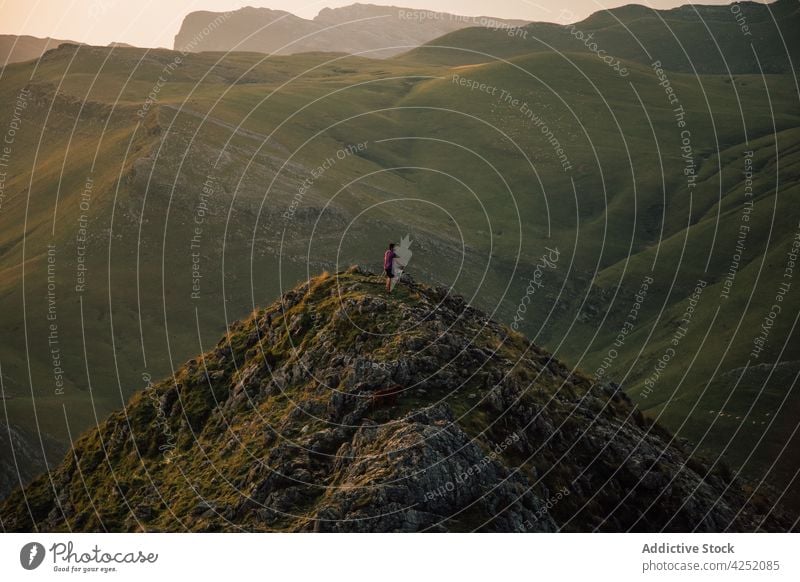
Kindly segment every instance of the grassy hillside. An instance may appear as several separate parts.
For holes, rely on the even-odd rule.
[[[734,9],[729,6],[709,6],[689,4],[670,10],[658,10],[634,4],[596,12],[581,22],[573,22],[567,9],[561,12],[560,23],[532,23],[520,29],[489,29],[471,28],[449,33],[398,58],[422,62],[434,62],[453,65],[506,59],[535,52],[583,52],[616,63],[633,61],[646,65],[658,61],[671,70],[700,74],[785,73],[797,70],[800,44],[795,33],[800,23],[800,10],[794,0],[779,0],[773,3],[737,2]]]
[[[453,286],[470,301],[592,375],[613,348],[616,352],[603,375],[622,382],[641,407],[711,455],[720,455],[747,475],[786,485],[798,466],[790,440],[798,404],[793,388],[800,354],[793,338],[798,292],[792,288],[758,359],[748,356],[781,281],[798,223],[796,208],[800,113],[795,78],[789,74],[694,75],[667,68],[660,78],[650,65],[625,60],[625,78],[580,46],[565,56],[538,50],[517,55],[518,39],[495,34],[490,52],[509,55],[508,62],[444,62],[425,50],[385,62],[316,52],[288,57],[65,46],[36,61],[3,68],[0,99],[12,104],[25,87],[30,91],[10,157],[0,215],[0,325],[11,332],[0,353],[9,417],[27,433],[37,427],[65,443],[79,432],[122,406],[133,391],[213,344],[228,325],[315,272],[357,262],[378,271],[385,242],[409,234],[414,241],[410,270],[419,280]],[[706,282],[686,333],[645,398],[644,388],[672,341],[699,279]],[[644,280],[653,280],[623,345],[613,346]],[[55,296],[56,344],[52,344],[48,278]],[[538,282],[526,312],[518,318],[531,278]],[[684,129],[689,131],[691,176],[682,151]],[[740,253],[736,248],[745,213],[749,228]],[[2,109],[0,127],[7,127],[15,113]],[[745,163],[752,166],[752,185],[744,182]],[[733,284],[724,285],[736,255]],[[540,267],[556,248],[557,262]],[[667,83],[679,100],[670,104]]]

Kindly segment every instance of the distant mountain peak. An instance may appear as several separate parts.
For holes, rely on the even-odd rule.
[[[80,44],[73,41],[53,39],[48,37],[42,38],[26,35],[6,35],[0,34],[0,67],[9,64],[17,62],[22,62],[38,58],[50,50],[55,49],[64,44]]]
[[[187,14],[175,39],[175,48],[196,52],[208,50],[221,51],[236,50],[283,54],[320,51],[333,52],[365,53],[373,57],[388,57],[422,44],[449,32],[481,24],[481,20],[436,11],[437,18],[419,18],[414,15],[434,12],[391,6],[358,3],[336,8],[324,8],[312,19],[305,19],[287,12],[263,8],[248,7],[225,13],[203,11]],[[495,26],[521,26],[525,21],[494,18],[484,18]]]

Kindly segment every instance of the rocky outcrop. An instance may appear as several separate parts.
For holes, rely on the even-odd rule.
[[[225,13],[201,11],[187,14],[175,39],[174,48],[191,52],[208,51],[249,51],[273,54],[289,54],[317,51],[359,54],[374,58],[385,58],[421,45],[447,33],[469,27],[482,26],[497,28],[523,26],[524,21],[484,17],[465,17],[446,13],[367,4],[354,4],[337,8],[325,8],[313,19],[303,19],[285,11],[248,7]]]
[[[22,62],[38,58],[48,51],[56,48],[63,44],[76,44],[71,41],[52,39],[54,38],[41,38],[25,35],[14,35],[0,34],[0,66],[4,66],[11,63]]]
[[[684,443],[644,417],[616,384],[595,384],[516,333],[490,319],[444,288],[430,288],[407,280],[386,296],[380,277],[356,269],[316,278],[284,294],[277,303],[232,326],[217,346],[183,366],[174,377],[135,395],[127,407],[81,438],[50,479],[40,478],[22,492],[16,491],[0,508],[2,523],[10,530],[209,531],[316,531],[323,532],[448,531],[731,531],[784,530],[791,523],[762,491],[753,491],[715,464],[713,469],[692,455]],[[373,398],[388,387],[397,392],[397,399]]]

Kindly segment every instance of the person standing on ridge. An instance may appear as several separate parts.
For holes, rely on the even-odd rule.
[[[391,283],[394,276],[393,267],[393,262],[397,255],[394,251],[395,243],[390,243],[384,255],[384,269],[386,277],[386,289],[387,293],[391,293]]]

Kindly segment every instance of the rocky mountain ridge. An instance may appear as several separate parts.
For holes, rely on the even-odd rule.
[[[761,490],[753,490],[716,463],[710,466],[692,456],[690,446],[641,415],[617,384],[596,384],[442,287],[430,288],[409,279],[386,296],[381,278],[357,268],[333,275],[325,274],[283,294],[278,302],[233,325],[219,344],[176,370],[173,377],[157,383],[143,377],[145,385],[124,408],[81,437],[59,467],[0,504],[0,518],[6,531],[593,531],[747,531],[788,529],[790,523]]]
[[[450,32],[473,26],[485,26],[493,28],[512,28],[526,25],[527,21],[485,17],[467,17],[447,13],[390,6],[357,3],[339,8],[324,8],[314,19],[305,19],[285,11],[262,8],[246,7],[229,12],[196,11],[186,16],[175,39],[174,48],[178,50],[203,51],[249,51],[273,54],[289,54],[318,51],[351,53],[376,58],[384,58],[406,51]]]
[[[73,41],[56,39],[47,37],[42,38],[26,35],[20,35],[0,34],[0,67],[13,63],[27,61],[41,57],[45,52],[56,48],[63,44],[78,44]]]

